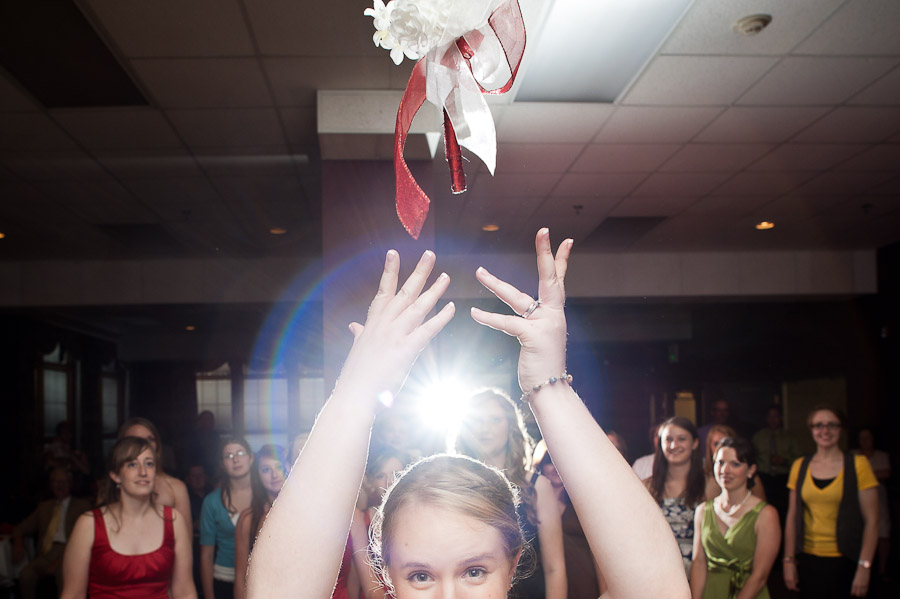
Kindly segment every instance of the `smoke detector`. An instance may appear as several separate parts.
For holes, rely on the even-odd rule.
[[[734,26],[735,31],[745,36],[753,36],[758,34],[770,24],[772,20],[772,16],[767,14],[755,14],[740,19]]]

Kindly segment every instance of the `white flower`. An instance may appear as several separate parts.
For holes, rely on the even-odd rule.
[[[376,30],[373,39],[376,46],[390,50],[393,61],[399,65],[402,61],[404,55],[413,60],[418,60],[442,43],[446,44],[464,34],[483,25],[487,17],[487,11],[497,0],[469,0],[454,3],[447,0],[392,0],[386,4],[381,0],[373,0],[373,8],[365,9],[364,14],[373,17]]]

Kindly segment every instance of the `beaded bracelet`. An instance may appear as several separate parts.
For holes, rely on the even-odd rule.
[[[570,385],[571,385],[574,379],[574,376],[564,371],[559,377],[554,376],[543,382],[535,385],[529,390],[524,392],[519,400],[526,403],[529,403],[531,395],[538,391],[543,387],[547,385],[552,385],[558,382],[562,381]]]

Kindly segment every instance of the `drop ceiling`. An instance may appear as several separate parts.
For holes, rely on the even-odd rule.
[[[499,141],[496,175],[492,178],[474,157],[468,166],[469,192],[451,198],[446,172],[436,160],[433,211],[437,239],[481,238],[483,224],[500,224],[492,248],[513,251],[526,250],[536,228],[545,225],[577,239],[591,239],[604,230],[635,231],[614,244],[595,242],[594,251],[684,251],[875,248],[900,241],[900,4],[895,0],[696,0],[641,73],[614,103],[520,102],[513,95],[492,104]],[[7,70],[0,69],[0,232],[0,260],[91,258],[314,255],[321,252],[320,145],[316,117],[317,90],[402,90],[412,65],[394,66],[386,52],[371,45],[372,24],[363,1],[302,2],[295,0],[76,0],[75,4],[146,99],[148,106],[47,109]],[[761,12],[773,15],[772,25],[755,37],[739,36],[732,27],[741,17]],[[523,0],[526,18],[540,13],[550,0]],[[588,70],[593,56],[572,56],[572,64]],[[776,222],[775,230],[759,232],[752,226],[763,219]],[[527,22],[536,48],[542,23]],[[271,236],[272,227],[286,228],[286,235]],[[520,78],[529,78],[527,53]]]

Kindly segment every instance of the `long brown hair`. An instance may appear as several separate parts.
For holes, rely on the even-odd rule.
[[[263,519],[271,507],[269,501],[268,492],[262,484],[259,474],[259,465],[262,458],[275,458],[281,465],[283,474],[286,476],[286,456],[284,448],[280,446],[272,444],[266,444],[256,454],[253,469],[262,492],[259,493],[252,478],[251,483],[253,493],[250,506],[251,514],[251,532],[250,547],[252,548]]]
[[[112,480],[110,474],[118,474],[126,464],[134,460],[148,449],[154,457],[154,464],[158,464],[158,457],[149,441],[139,437],[128,436],[121,438],[113,447],[106,459],[106,469],[107,475],[103,480],[100,496],[100,507],[105,507],[112,516],[117,526],[121,526],[115,511],[109,508],[121,500],[121,490],[119,485]],[[150,496],[150,504],[154,511],[161,516],[165,515],[155,502],[156,494],[155,490]],[[159,472],[157,466],[157,477]]]
[[[681,496],[688,507],[693,508],[701,502],[705,495],[705,476],[702,455],[703,449],[699,446],[692,451],[687,483]],[[649,487],[650,493],[659,504],[663,502],[665,491],[665,485],[668,472],[668,462],[663,452],[663,443],[661,438],[656,449],[652,475]],[[662,435],[663,431],[670,426],[675,426],[686,430],[694,440],[698,440],[698,432],[692,421],[682,417],[672,417],[662,423],[659,428],[658,435]]]
[[[507,438],[505,458],[502,469],[506,477],[519,488],[526,519],[535,526],[539,523],[536,507],[536,492],[531,481],[532,467],[531,459],[535,444],[525,426],[522,413],[506,393],[496,388],[490,388],[479,391],[467,401],[467,413],[472,414],[487,402],[492,401],[501,407],[506,418],[507,426]],[[452,437],[451,450],[483,461],[488,456],[483,456],[467,441],[466,436],[458,432]]]
[[[268,494],[263,485],[255,463],[250,466],[250,475],[252,496],[251,505],[261,497],[264,505],[268,498]],[[249,458],[253,459],[254,455],[249,443],[245,439],[238,437],[231,437],[223,440],[220,446],[219,464],[219,468],[224,470],[222,452],[227,445],[232,444],[239,444],[247,453]],[[231,497],[231,481],[227,476],[223,476],[223,482],[221,486],[221,501],[227,512],[230,514],[236,513]]]

